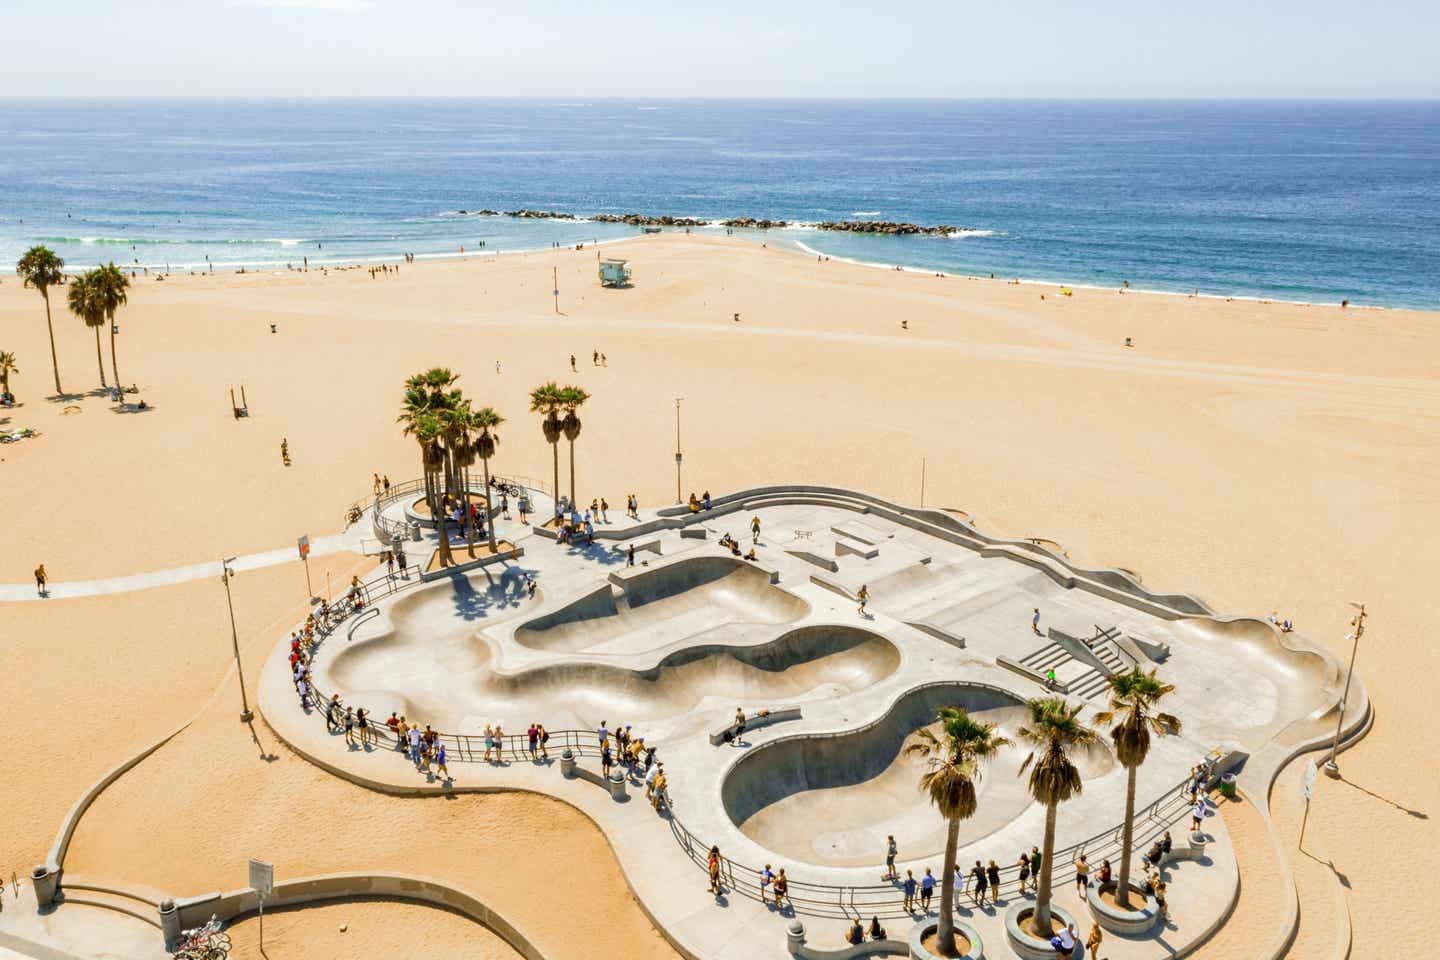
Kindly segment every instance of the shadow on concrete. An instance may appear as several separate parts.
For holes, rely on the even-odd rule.
[[[518,608],[526,597],[525,582],[527,571],[519,567],[506,565],[497,577],[487,568],[480,569],[488,584],[483,592],[477,589],[471,576],[457,576],[452,579],[452,592],[455,611],[463,620],[472,621],[489,617],[493,609],[506,610]]]

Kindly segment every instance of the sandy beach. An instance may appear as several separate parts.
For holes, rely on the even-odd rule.
[[[632,261],[634,287],[602,291],[595,279],[595,252],[570,250],[419,264],[373,278],[365,269],[137,279],[119,319],[119,371],[150,409],[120,414],[99,394],[92,333],[51,295],[63,385],[76,396],[54,399],[42,300],[10,274],[0,280],[0,348],[18,354],[17,408],[0,411],[0,431],[32,426],[42,436],[0,447],[7,549],[0,551],[0,583],[25,584],[42,561],[54,583],[129,575],[279,548],[342,529],[346,506],[369,493],[375,471],[401,482],[419,475],[418,451],[394,423],[405,376],[433,365],[451,366],[467,394],[505,414],[495,471],[550,479],[550,454],[525,397],[541,381],[579,384],[591,392],[576,453],[579,498],[639,496],[645,506],[675,501],[676,397],[681,398],[682,491],[725,491],[776,480],[842,484],[912,503],[923,502],[966,510],[992,531],[1058,540],[1079,563],[1136,570],[1151,589],[1192,591],[1223,612],[1290,617],[1301,631],[1345,657],[1349,601],[1366,601],[1371,617],[1357,665],[1377,710],[1373,732],[1340,760],[1344,781],[1319,781],[1305,840],[1344,880],[1357,957],[1420,952],[1440,931],[1423,900],[1440,892],[1427,860],[1440,846],[1440,747],[1416,731],[1440,656],[1428,639],[1434,587],[1423,549],[1440,531],[1440,314],[1073,289],[868,268],[728,239],[669,234],[602,248]],[[428,859],[427,874],[468,878],[511,919],[542,929],[547,908],[527,892],[562,871],[577,877],[577,928],[645,957],[674,955],[632,900],[598,829],[560,802],[507,794],[409,803],[344,785],[289,753],[260,724],[262,762],[237,709],[223,588],[212,579],[92,598],[0,603],[0,700],[26,731],[8,749],[0,869],[24,872],[43,855],[74,796],[108,768],[198,713],[195,724],[105,793],[82,822],[67,868],[91,876],[133,862],[128,878],[173,890],[242,885],[243,859],[263,847],[287,857],[292,875]],[[237,577],[236,611],[249,684],[282,629],[306,610],[303,571],[292,562]],[[1198,955],[1244,957],[1275,921],[1264,892],[1246,889],[1230,926]],[[206,815],[173,832],[155,826],[218,795],[265,805],[242,832]],[[387,949],[372,907],[415,929],[422,908],[354,903],[353,940]],[[372,828],[404,814],[432,828],[408,844],[374,845]],[[348,552],[312,561],[312,575],[340,582],[374,562]],[[294,813],[295,792],[324,797],[347,814],[339,826]],[[1283,775],[1272,803],[1283,836],[1294,834],[1296,778]],[[1271,851],[1241,851],[1242,876],[1275,879]],[[582,936],[546,942],[552,958],[594,956]],[[1328,879],[1291,844],[1303,895]],[[1324,937],[1326,918],[1302,913],[1300,944]],[[229,389],[244,384],[252,416],[231,418]],[[504,823],[504,831],[460,830],[475,821]],[[1249,819],[1236,838],[1265,837]]]

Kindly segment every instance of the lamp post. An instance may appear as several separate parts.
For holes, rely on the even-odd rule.
[[[681,490],[681,467],[683,458],[681,450],[680,429],[680,406],[683,398],[677,396],[675,400],[676,408],[676,445],[675,460],[677,476],[676,503],[679,504],[683,502]]]
[[[241,722],[248,723],[253,720],[253,714],[248,705],[245,689],[242,664],[238,648],[238,634],[236,629],[230,585],[230,579],[236,574],[230,565],[237,557],[222,558],[222,580],[225,586],[227,603],[232,631],[232,644],[240,686],[240,691],[242,699],[242,712],[240,716]]]
[[[1352,631],[1348,638],[1352,640],[1352,648],[1346,682],[1340,705],[1340,712],[1330,754],[1323,767],[1325,774],[1335,780],[1341,777],[1337,761],[1338,745],[1343,725],[1353,673],[1354,664],[1359,642],[1364,633],[1366,616],[1365,603],[1351,603],[1359,611],[1351,621]]]

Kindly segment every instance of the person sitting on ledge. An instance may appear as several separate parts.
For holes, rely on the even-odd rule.
[[[752,548],[744,555],[744,559],[750,561],[756,561],[758,560],[755,549],[752,545]]]
[[[727,533],[723,534],[718,543],[723,548],[727,548],[731,547],[735,544],[735,540]]]
[[[741,550],[738,542],[732,539],[730,545],[732,556],[741,557]]]
[[[844,938],[846,943],[853,945],[863,944],[865,940],[865,931],[861,924],[860,920],[856,917]]]
[[[689,510],[692,514],[700,512],[702,506],[693,491],[689,496]]]
[[[887,936],[885,929],[880,925],[876,916],[872,916],[868,931],[870,939],[874,941],[886,940]]]
[[[711,509],[712,502],[710,492],[707,490],[703,493],[701,503],[703,509],[707,511]]]

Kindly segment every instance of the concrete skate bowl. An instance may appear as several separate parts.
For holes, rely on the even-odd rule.
[[[581,728],[591,728],[606,720],[631,722],[692,714],[711,706],[732,713],[736,704],[761,704],[833,698],[861,691],[893,674],[900,665],[900,652],[888,639],[866,630],[842,625],[813,625],[792,630],[765,644],[744,646],[700,645],[670,653],[650,669],[632,670],[603,663],[556,663],[510,675],[492,674],[483,697],[486,711],[516,716],[551,715],[557,710],[570,711]]]
[[[1286,741],[1308,739],[1334,723],[1333,712],[1344,677],[1337,660],[1305,646],[1308,642],[1294,634],[1283,634],[1264,621],[1251,618],[1187,618],[1174,622],[1170,628],[1181,643],[1172,645],[1172,657],[1184,657],[1186,682],[1177,686],[1175,713],[1202,718],[1252,750],[1277,737]]]
[[[690,557],[647,571],[623,576],[623,586],[605,585],[553,611],[525,623],[515,631],[515,641],[527,647],[548,652],[628,654],[643,653],[723,625],[738,624],[778,624],[796,621],[810,612],[807,602],[772,584],[770,572],[731,557]]]
[[[729,817],[747,837],[783,859],[837,868],[879,864],[888,835],[893,835],[907,859],[940,853],[945,845],[945,825],[917,785],[925,766],[923,758],[902,755],[904,746],[923,726],[932,728],[939,707],[960,705],[976,718],[997,724],[1002,734],[1012,739],[1027,715],[1023,699],[1006,691],[980,684],[940,682],[905,693],[883,717],[862,728],[835,734],[809,734],[782,739],[754,748],[733,766],[722,784],[722,801]],[[960,845],[975,842],[1008,824],[1031,804],[1025,779],[1016,775],[1028,749],[1012,744],[986,765],[978,786],[979,810],[960,825]],[[1076,761],[1086,781],[1104,776],[1115,767],[1112,753],[1099,743]]]
[[[476,635],[440,645],[420,635],[407,634],[359,642],[340,652],[318,677],[352,700],[413,715],[415,704],[424,704],[426,719],[447,731],[472,732],[484,723],[501,722],[508,729],[521,729],[539,717],[551,727],[595,728],[604,720],[631,722],[680,717],[697,712],[708,701],[730,712],[737,703],[758,704],[811,700],[852,694],[892,675],[901,663],[898,649],[884,637],[855,627],[815,625],[799,628],[761,645],[732,647],[716,644],[687,648],[668,655],[649,669],[633,670],[605,663],[583,662],[556,663],[515,673],[494,671],[490,646]]]

